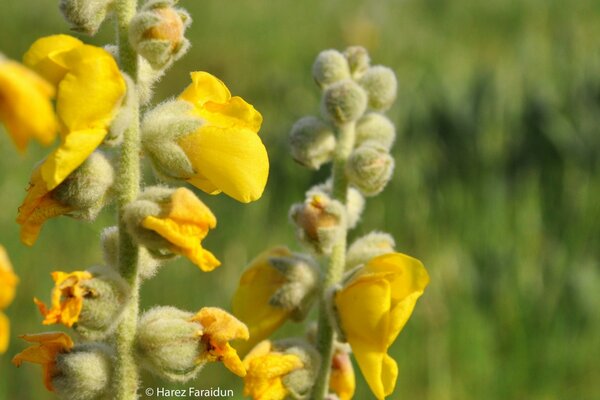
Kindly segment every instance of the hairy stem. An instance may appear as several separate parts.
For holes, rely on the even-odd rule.
[[[130,298],[115,334],[115,344],[117,357],[114,375],[114,399],[119,400],[134,400],[138,398],[137,394],[139,378],[139,373],[134,356],[134,341],[136,332],[139,307],[139,286],[137,270],[138,260],[138,247],[127,232],[123,218],[123,208],[137,197],[140,185],[140,169],[139,106],[137,101],[132,101],[132,117],[130,125],[124,134],[119,163],[118,179],[119,183],[118,188],[119,264],[120,275],[130,284]],[[117,24],[117,32],[120,68],[135,81],[137,80],[137,55],[128,42],[128,31],[129,23],[135,14],[137,6],[137,0],[117,0],[116,4]],[[135,90],[134,87],[127,90]]]
[[[335,339],[335,330],[329,318],[327,295],[330,288],[341,280],[345,266],[345,258],[347,243],[347,232],[345,232],[334,246],[330,257],[320,300],[317,337],[317,348],[322,358],[319,373],[311,396],[311,400],[323,400],[329,391],[329,379]],[[347,201],[348,182],[345,173],[345,169],[348,158],[354,146],[355,138],[355,122],[337,126],[337,136],[338,140],[336,148],[332,172],[332,179],[333,197],[345,205]]]

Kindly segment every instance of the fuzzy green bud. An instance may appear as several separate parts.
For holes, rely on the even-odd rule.
[[[142,315],[139,322],[136,343],[136,347],[143,367],[157,375],[175,381],[183,382],[194,378],[204,364],[198,362],[204,349],[202,343],[199,339],[199,333],[204,328],[200,324],[191,320],[194,314],[171,307],[155,307]]]
[[[381,114],[372,112],[365,115],[357,121],[356,128],[356,139],[355,146],[358,147],[367,143],[372,143],[382,147],[388,151],[392,148],[396,135],[395,126],[388,118]]]
[[[358,79],[363,76],[368,69],[370,65],[370,58],[368,53],[366,49],[360,46],[351,46],[346,49],[343,53],[347,60],[350,70],[353,79]]]
[[[178,143],[178,139],[198,129],[203,123],[201,119],[191,115],[192,105],[188,102],[172,100],[159,105],[145,115],[141,126],[142,136],[142,145],[150,159],[157,175],[166,180],[187,179],[193,176],[195,172],[189,159]]]
[[[343,54],[336,50],[323,50],[317,57],[313,65],[312,70],[313,77],[314,79],[320,87],[325,87],[342,80],[350,78],[350,71],[348,63]]]
[[[333,199],[325,192],[321,192],[311,191],[304,203],[294,204],[290,211],[290,217],[297,227],[297,234],[300,241],[306,244],[319,254],[330,254],[333,246],[345,232],[346,218],[346,210],[343,204],[338,201]]]
[[[113,0],[60,0],[59,7],[65,18],[71,25],[72,30],[90,35],[94,35],[98,30],[100,26],[106,17],[113,4]]]
[[[56,365],[55,369],[57,372],[52,379],[52,385],[54,390],[60,399],[69,400],[105,400],[109,398],[109,390],[111,383],[111,377],[113,360],[114,356],[112,350],[106,345],[95,343],[76,345],[70,352],[58,354],[56,358]]]
[[[114,269],[107,266],[99,266],[88,269],[93,277],[80,283],[87,293],[84,299],[82,309],[76,324],[75,328],[77,332],[88,339],[95,340],[99,340],[104,338],[113,332],[120,319],[121,314],[129,298],[129,288],[127,284]]]
[[[61,184],[52,191],[52,197],[60,203],[64,205],[69,206],[71,210],[68,215],[78,219],[91,220],[95,219],[100,211],[110,198],[110,190],[114,181],[114,171],[110,162],[103,153],[96,151],[90,155],[86,161],[63,181]]]
[[[394,160],[385,149],[377,146],[367,145],[363,145],[352,152],[346,165],[346,174],[350,183],[360,190],[364,196],[374,196],[380,193],[391,179],[394,167]]]
[[[364,89],[351,79],[346,79],[328,86],[324,93],[322,103],[322,108],[323,112],[326,116],[337,124],[343,124],[354,121],[360,118],[366,109],[367,105],[367,95]]]
[[[372,232],[356,240],[348,249],[346,257],[346,270],[350,270],[361,265],[366,263],[373,258],[377,256],[394,252],[395,246],[395,242],[391,235],[381,232]]]
[[[319,354],[315,348],[305,340],[298,338],[292,338],[275,341],[273,344],[273,348],[285,354],[295,355],[302,361],[303,367],[295,370],[286,375],[282,379],[282,383],[289,392],[291,399],[306,399],[309,395],[314,384],[320,366],[321,358]]]
[[[147,2],[131,21],[129,33],[129,41],[133,48],[152,65],[153,69],[164,69],[185,54],[191,45],[184,35],[186,29],[191,23],[191,18],[187,12],[181,9],[173,7],[175,0],[152,0]]]
[[[310,116],[307,116],[296,122],[292,128],[290,136],[290,144],[292,156],[298,163],[312,169],[319,169],[321,165],[331,161],[336,145],[336,141],[334,133],[331,127],[318,118]]]
[[[397,96],[397,81],[395,73],[390,68],[383,66],[373,66],[367,70],[358,83],[365,89],[368,94],[368,101],[369,107],[377,111],[384,111],[390,108]]]

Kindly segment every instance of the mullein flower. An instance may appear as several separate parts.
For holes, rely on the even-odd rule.
[[[173,179],[185,180],[208,194],[217,194],[223,192],[237,200],[246,203],[256,200],[261,197],[268,177],[269,163],[266,150],[258,134],[262,121],[262,116],[254,107],[239,97],[232,97],[228,89],[223,82],[206,72],[193,72],[191,85],[184,90],[177,101],[161,105],[146,115],[142,124],[144,148],[152,160],[155,168],[161,175]],[[174,112],[166,115],[162,109],[166,107]]]
[[[77,322],[83,307],[84,297],[88,295],[89,291],[86,287],[82,285],[82,282],[92,279],[92,273],[85,271],[77,271],[70,273],[55,271],[51,275],[55,283],[51,297],[51,307],[47,309],[46,305],[36,298],[33,299],[35,303],[44,317],[43,324],[46,325],[61,323],[68,327],[72,327]]]
[[[22,339],[35,344],[18,354],[12,359],[12,363],[18,367],[24,362],[29,362],[42,365],[43,371],[43,378],[45,386],[49,391],[54,391],[52,380],[58,373],[57,368],[57,357],[61,354],[69,353],[73,349],[74,344],[70,337],[64,333],[52,332],[53,333],[34,334],[21,336]]]
[[[360,270],[347,280],[343,288],[335,294],[334,302],[341,330],[351,347],[363,375],[376,398],[381,400],[393,392],[398,374],[398,365],[386,352],[394,341],[410,317],[417,300],[421,295],[429,282],[429,275],[420,261],[400,253],[392,253],[373,258]]]
[[[0,245],[0,354],[4,353],[8,347],[9,341],[10,324],[8,319],[2,312],[12,301],[14,299],[16,286],[18,283],[18,277],[14,274],[12,266],[4,248]]]
[[[54,88],[46,81],[29,69],[16,62],[5,59],[0,53],[0,119],[5,125],[18,150],[23,151],[32,137],[47,146],[56,138],[57,124],[51,100],[54,96],[55,92]]]
[[[182,254],[204,271],[211,271],[221,264],[212,253],[202,247],[201,243],[211,229],[216,227],[217,220],[208,207],[189,190],[184,188],[172,189],[155,187],[147,189],[136,201],[129,204],[125,210],[125,217],[129,231],[137,240],[140,244],[159,255]]]
[[[56,108],[60,127],[61,145],[49,155],[34,172],[28,189],[28,193],[21,207],[20,223],[24,223],[27,217],[47,202],[45,196],[58,186],[85,161],[102,142],[107,135],[110,124],[116,114],[126,90],[126,84],[113,57],[105,50],[94,46],[86,45],[77,39],[66,35],[56,35],[40,39],[34,43],[24,57],[25,64],[30,67],[57,88]],[[35,217],[44,220],[48,218],[44,215],[58,215],[66,213],[67,209],[54,207],[37,213]],[[36,233],[26,232],[21,239],[30,246],[36,241]]]
[[[355,391],[355,376],[354,371],[350,357],[349,352],[340,347],[335,350],[332,360],[331,371],[329,384],[330,388],[337,396],[341,400],[351,400]]]

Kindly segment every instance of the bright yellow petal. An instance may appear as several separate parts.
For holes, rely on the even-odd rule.
[[[303,367],[304,364],[298,356],[292,354],[270,353],[267,355],[256,358],[249,363],[248,373],[257,376],[267,379],[282,377],[295,370]]]
[[[249,336],[248,327],[239,320],[227,312],[219,308],[213,307],[204,307],[191,319],[200,323],[203,327],[203,334],[206,334],[210,336],[211,340],[217,343],[225,343],[232,340],[237,339],[247,340]]]
[[[56,137],[57,125],[51,100],[55,92],[52,86],[28,69],[14,62],[0,62],[0,121],[4,122],[15,144],[20,151],[24,150],[31,138],[35,138],[44,145],[50,144]]]
[[[374,347],[369,343],[365,343],[359,340],[351,343],[352,349],[360,369],[371,390],[377,399],[381,400],[393,392],[398,374],[398,368],[396,362],[387,354]]]
[[[354,370],[349,355],[350,354],[338,352],[333,356],[330,380],[330,387],[332,391],[336,393],[340,400],[351,400],[355,391],[355,379]]]
[[[205,120],[210,125],[225,128],[242,128],[250,130],[257,133],[262,125],[262,115],[250,104],[245,101],[240,97],[235,96],[225,103],[219,103],[211,101],[207,102],[201,110],[196,113]]]
[[[201,270],[205,272],[209,272],[220,266],[221,262],[209,251],[199,245],[191,249],[173,248],[173,251],[186,257],[193,263],[198,266]]]
[[[59,35],[48,36],[37,40],[24,55],[24,64],[35,70],[39,74],[47,80],[56,86],[63,77],[67,73],[68,69],[60,59],[57,59],[57,55],[83,45],[81,41],[71,36]]]
[[[246,370],[235,349],[231,347],[228,343],[226,343],[221,355],[223,364],[232,372],[240,377],[244,377],[246,374]]]
[[[4,309],[11,303],[14,298],[17,285],[19,281],[18,277],[14,274],[12,265],[3,246],[0,245],[0,309]]]
[[[4,353],[7,349],[9,344],[10,336],[10,325],[8,317],[0,311],[0,354]]]
[[[197,108],[201,108],[207,101],[220,102],[220,103],[228,101],[231,97],[229,90],[223,82],[214,76],[206,72],[200,71],[191,73],[192,83],[183,91],[179,97],[180,100],[184,100],[194,104]]]
[[[205,125],[195,132],[180,139],[180,145],[190,160],[194,168],[203,177],[224,192],[239,201],[245,203],[256,200],[261,197],[268,178],[269,162],[266,150],[258,135],[249,129],[221,128]]]

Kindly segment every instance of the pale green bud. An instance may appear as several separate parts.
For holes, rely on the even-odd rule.
[[[198,361],[204,350],[199,334],[204,329],[199,323],[191,321],[193,314],[173,307],[155,307],[143,314],[139,320],[136,342],[136,348],[144,368],[157,375],[175,381],[183,382],[194,378],[204,365]]]
[[[53,190],[51,194],[53,198],[62,204],[69,206],[71,210],[68,215],[78,219],[91,220],[95,219],[102,208],[110,199],[110,190],[114,181],[114,171],[110,162],[103,153],[96,151],[89,156],[83,164],[72,173],[58,186]]]
[[[124,77],[127,87],[125,97],[117,114],[113,120],[112,120],[108,134],[105,138],[103,144],[111,147],[115,147],[121,144],[124,132],[128,129],[131,124],[131,121],[134,116],[134,109],[137,109],[138,105],[138,100],[136,84],[128,75],[123,73],[122,76]]]
[[[178,143],[178,139],[197,130],[203,123],[200,118],[191,115],[192,105],[185,101],[170,100],[159,105],[145,115],[141,126],[142,134],[142,145],[150,159],[157,175],[166,180],[187,179],[193,176],[195,172],[189,159]]]
[[[95,340],[99,340],[104,338],[113,332],[120,319],[121,314],[125,306],[129,299],[129,288],[127,284],[113,268],[106,266],[99,266],[88,269],[93,276],[91,279],[82,281],[80,284],[87,293],[84,299],[82,309],[76,324],[75,329],[77,332],[88,339]]]
[[[360,191],[350,186],[347,193],[346,210],[346,220],[348,229],[353,229],[357,224],[360,219],[365,206],[365,200]],[[317,195],[325,194],[327,196],[331,196],[332,192],[331,185],[331,179],[323,183],[316,185],[309,189],[306,193],[307,198]]]
[[[172,7],[177,1],[148,1],[130,22],[129,41],[133,48],[152,65],[154,69],[165,69],[186,53],[191,45],[184,35],[186,29],[191,23],[191,18],[186,11]]]
[[[384,111],[390,108],[397,96],[397,81],[395,73],[390,68],[383,66],[374,66],[369,68],[359,81],[360,85],[365,89],[368,94],[368,101],[369,107],[377,111]]]
[[[317,57],[313,65],[312,70],[313,77],[314,79],[320,87],[325,87],[342,80],[350,78],[350,71],[348,63],[343,54],[336,50],[323,50]]]
[[[291,131],[290,138],[290,144],[292,156],[298,163],[312,169],[319,169],[322,164],[331,161],[336,145],[336,141],[334,133],[331,127],[318,118],[310,116],[302,118],[294,124]]]
[[[110,394],[112,367],[114,356],[112,349],[105,345],[96,343],[76,345],[69,353],[59,353],[56,358],[55,375],[52,379],[52,385],[59,398],[65,400],[107,400],[111,398]]]
[[[352,152],[346,165],[346,174],[351,184],[361,191],[364,196],[375,196],[383,190],[392,177],[394,166],[394,160],[386,150],[380,147],[369,145],[363,145]]]
[[[303,364],[303,367],[295,370],[286,375],[282,378],[282,382],[288,391],[291,398],[297,400],[302,400],[307,399],[315,382],[321,361],[321,357],[315,348],[305,340],[300,338],[290,338],[273,342],[273,347],[276,351],[297,356]]]
[[[366,49],[360,46],[351,46],[344,51],[344,55],[348,62],[351,74],[353,79],[358,79],[363,76],[368,69],[370,65],[370,58],[368,53]]]
[[[319,254],[330,254],[335,243],[337,243],[345,232],[346,218],[346,211],[344,205],[338,201],[331,198],[327,193],[312,191],[306,199],[304,203],[294,204],[290,211],[290,217],[297,227],[297,234],[300,241],[306,244]]]
[[[392,148],[396,135],[395,126],[388,118],[381,114],[372,112],[365,115],[357,121],[356,128],[356,138],[355,147],[359,147],[363,144],[372,143],[382,147],[388,151]]]
[[[366,109],[367,105],[367,95],[364,89],[351,79],[346,79],[328,86],[324,93],[322,103],[323,114],[333,121],[338,124],[343,124],[354,121],[360,118]]]
[[[273,306],[292,311],[291,318],[296,321],[300,321],[304,319],[318,295],[319,282],[321,278],[319,270],[315,262],[310,257],[295,253],[291,256],[285,257],[273,257],[269,258],[269,263],[285,277],[286,282],[280,286],[272,296],[268,302]]]
[[[75,31],[91,35],[95,34],[106,17],[113,5],[113,0],[60,0],[59,7],[66,20],[71,23],[71,29]]]
[[[346,270],[350,270],[369,261],[373,258],[377,256],[394,252],[395,242],[391,235],[381,232],[374,231],[356,240],[348,249],[346,257]]]

